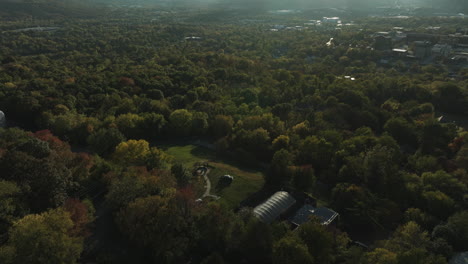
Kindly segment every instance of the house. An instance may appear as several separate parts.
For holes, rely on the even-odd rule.
[[[332,223],[339,215],[338,213],[330,209],[323,207],[319,207],[317,208],[309,204],[306,204],[303,206],[289,219],[292,224],[296,226],[299,226],[308,221],[312,217],[317,217],[322,225],[328,225]]]
[[[283,191],[278,191],[269,198],[264,202],[257,206],[253,210],[253,214],[261,221],[266,223],[270,223],[277,219],[284,213],[289,209],[296,203],[296,199],[291,195],[287,192]]]

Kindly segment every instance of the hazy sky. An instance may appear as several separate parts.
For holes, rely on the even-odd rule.
[[[306,8],[337,7],[335,8],[352,8],[356,9],[381,7],[382,6],[401,6],[403,7],[408,6],[431,7],[449,9],[454,12],[467,12],[468,8],[468,0],[0,0],[0,2],[61,2],[72,1],[93,3],[106,3],[113,2],[133,4],[152,3],[164,2],[183,3],[186,5],[203,3],[204,4],[229,4],[248,8],[253,6],[264,9],[283,9]]]
[[[193,3],[232,4],[246,7],[255,6],[271,9],[276,8],[316,8],[325,7],[348,8],[371,8],[383,6],[409,6],[449,8],[453,11],[460,9],[460,13],[468,8],[468,0],[117,0],[121,2],[140,2],[142,1],[155,3],[156,2],[183,2],[187,4]],[[112,0],[95,0],[98,1],[114,1]]]

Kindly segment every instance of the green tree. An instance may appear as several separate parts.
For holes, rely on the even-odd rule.
[[[429,172],[423,173],[421,178],[422,178],[423,183],[428,190],[438,190],[458,201],[462,200],[464,195],[467,191],[467,186],[459,181],[453,176],[445,171],[440,170],[433,173]]]
[[[240,247],[241,253],[244,259],[251,263],[254,262],[262,262],[264,261],[271,262],[273,239],[271,232],[271,228],[268,224],[261,222],[255,218],[251,218],[246,224],[245,228],[245,232],[241,234],[240,243]]]
[[[441,238],[447,241],[457,251],[466,251],[468,247],[468,211],[462,211],[456,213],[448,218],[447,223],[436,226],[432,232],[432,236],[436,238]]]
[[[141,115],[142,119],[139,125],[140,129],[142,130],[142,134],[148,139],[155,139],[162,134],[162,132],[167,123],[163,115],[155,113],[144,113]]]
[[[333,252],[334,242],[332,234],[322,225],[316,220],[313,220],[303,224],[299,227],[298,234],[307,247],[310,255],[314,257],[314,263],[322,263],[324,264],[333,262]]]
[[[48,211],[39,215],[29,215],[17,221],[11,229],[9,233],[10,237],[3,249],[0,252],[10,251],[10,257],[13,257],[7,263],[76,263],[83,249],[83,239],[80,237],[73,237],[68,234],[73,226],[73,222],[67,212],[61,209],[57,209]]]
[[[312,164],[317,170],[327,168],[333,155],[333,146],[323,138],[319,138],[315,136],[311,136],[306,138],[301,144],[299,148],[299,153],[297,157],[299,163],[304,164]]]
[[[307,192],[311,190],[315,185],[316,181],[316,177],[315,177],[313,168],[310,166],[302,166],[300,167],[292,167],[291,170],[291,174],[293,175],[293,179],[294,187],[298,190],[304,191]]]
[[[232,131],[232,130],[234,123],[232,117],[223,115],[216,115],[214,119],[211,126],[213,131],[214,136],[217,138],[221,138],[229,135]]]
[[[115,122],[118,128],[126,137],[134,139],[137,139],[142,137],[144,133],[141,128],[141,124],[144,123],[144,118],[136,114],[128,113],[127,114],[123,114],[118,116],[115,120]]]
[[[8,229],[13,223],[14,220],[16,220],[18,215],[21,215],[23,210],[21,200],[20,202],[21,195],[20,197],[21,192],[20,188],[13,182],[0,180],[0,233],[6,233]]]
[[[369,264],[396,264],[398,263],[397,254],[386,249],[382,248],[377,248],[370,252],[365,254],[364,259],[364,263]]]
[[[112,154],[112,158],[117,162],[124,165],[144,165],[149,154],[150,154],[150,150],[149,143],[144,140],[127,140],[129,141],[122,142],[116,146],[114,153]]]
[[[149,153],[146,157],[146,163],[145,163],[148,169],[155,169],[153,168],[164,170],[164,169],[168,169],[169,165],[172,163],[173,157],[169,155],[160,149],[156,148],[157,147],[152,147]]]
[[[188,110],[184,109],[178,109],[171,113],[169,117],[169,122],[171,127],[171,131],[176,134],[182,136],[187,136],[190,134],[192,127],[192,123],[193,115]]]
[[[427,210],[436,216],[441,219],[446,219],[449,215],[455,211],[455,204],[454,200],[441,191],[426,191],[422,193],[423,200],[424,199]]]
[[[175,177],[177,181],[178,186],[180,187],[184,187],[189,183],[192,176],[191,172],[183,165],[178,163],[171,166],[171,172]]]
[[[205,135],[207,131],[209,126],[208,123],[208,116],[206,113],[200,112],[195,112],[194,114],[193,112],[192,125],[192,132],[194,135],[201,136]]]
[[[117,220],[120,229],[132,242],[151,250],[155,260],[165,263],[180,263],[184,259],[193,235],[190,226],[191,220],[191,216],[184,213],[175,205],[173,197],[149,196],[144,198],[139,198],[132,202],[126,207],[122,209],[118,215]]]
[[[290,143],[290,139],[289,136],[283,135],[281,135],[279,136],[273,140],[272,145],[274,151],[277,151],[281,149],[288,149]]]
[[[58,158],[37,159],[23,152],[15,151],[9,151],[0,160],[0,170],[2,171],[4,179],[16,182],[21,189],[26,193],[25,197],[31,209],[35,211],[41,211],[47,208],[59,206],[63,204],[68,197],[68,191],[77,183],[73,181],[73,176],[69,168],[63,164],[66,158],[65,156]]]
[[[114,152],[116,146],[120,143],[126,140],[124,135],[116,128],[111,128],[107,129],[103,128],[97,131],[89,136],[87,142],[91,147],[92,150],[100,155],[105,156],[109,155]]]
[[[406,144],[412,146],[416,146],[417,140],[415,131],[415,127],[406,120],[400,117],[396,117],[389,120],[385,123],[384,128],[395,140],[401,144]]]
[[[273,254],[272,258],[274,264],[294,264],[299,263],[310,264],[314,263],[313,258],[310,254],[306,245],[297,236],[291,235],[287,235],[274,244],[273,249]]]
[[[289,166],[291,166],[293,161],[293,155],[283,148],[275,153],[271,162],[270,168],[270,172],[266,176],[266,182],[270,184],[275,184],[288,183],[291,179],[291,175],[290,171]]]
[[[164,173],[156,174],[156,172],[149,172],[144,168],[138,167],[140,168],[130,168],[118,178],[112,181],[106,196],[106,200],[112,209],[116,210],[126,206],[129,203],[140,197],[144,197],[152,195],[159,195],[175,187],[175,180],[171,177],[166,177],[172,175],[165,175]]]

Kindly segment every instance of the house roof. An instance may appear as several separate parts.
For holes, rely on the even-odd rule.
[[[290,218],[290,221],[294,224],[299,226],[300,225],[306,222],[310,219],[310,216],[315,216],[319,218],[321,222],[322,225],[327,225],[331,223],[338,215],[338,213],[330,209],[323,207],[316,208],[309,204],[307,204],[298,210],[294,216]]]
[[[274,194],[264,202],[254,208],[253,212],[255,216],[265,223],[269,223],[273,221],[279,217],[283,213],[293,205],[295,204],[296,200],[288,193],[284,191],[279,191]]]

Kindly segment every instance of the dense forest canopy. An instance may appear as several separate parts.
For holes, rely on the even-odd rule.
[[[443,55],[418,58],[420,42],[404,40],[393,41],[416,55],[402,56],[378,45],[378,34],[443,41],[448,38],[454,49],[466,49],[466,17],[398,15],[394,9],[380,16],[355,16],[355,11],[320,9],[280,12],[202,7],[196,9],[164,5],[153,7],[99,5],[91,9],[86,3],[43,1],[5,1],[0,12],[0,110],[6,121],[0,129],[0,263],[370,263],[447,263],[456,253],[468,251],[468,70],[466,61]],[[261,222],[251,209],[280,189],[331,209],[340,215],[331,226],[313,217],[295,229],[284,215],[272,223]],[[340,25],[316,22],[332,16],[341,16]]]

